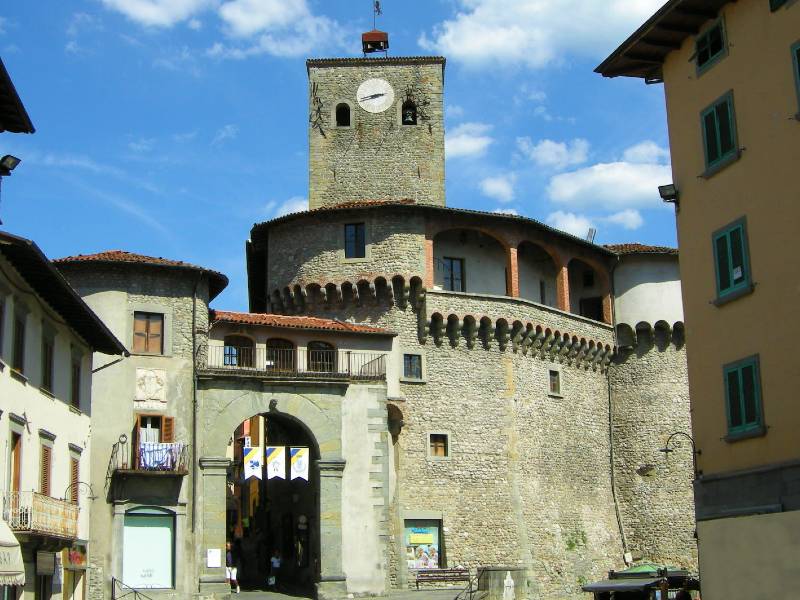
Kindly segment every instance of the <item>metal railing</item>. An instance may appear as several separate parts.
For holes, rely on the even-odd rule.
[[[78,522],[79,506],[64,500],[54,498],[32,491],[3,492],[3,518],[14,531],[22,531],[68,539],[76,539],[78,535]]]
[[[188,472],[190,456],[189,445],[181,442],[173,443],[156,443],[142,442],[135,446],[127,441],[120,441],[113,444],[108,471],[109,476],[115,471],[127,471],[183,474]]]
[[[205,370],[246,372],[262,376],[283,377],[364,379],[369,380],[386,379],[386,354],[341,350],[292,349],[257,347],[209,346],[200,360],[199,368]]]
[[[112,576],[112,596],[111,594],[112,600],[119,600],[123,598],[130,598],[133,600],[153,600],[152,597],[145,594],[139,590],[128,585],[116,578]]]

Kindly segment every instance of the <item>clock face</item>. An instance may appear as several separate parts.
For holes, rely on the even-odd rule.
[[[394,102],[394,90],[386,80],[377,78],[364,81],[359,87],[356,94],[356,98],[359,105],[368,112],[373,113],[379,113],[384,111],[391,107]]]

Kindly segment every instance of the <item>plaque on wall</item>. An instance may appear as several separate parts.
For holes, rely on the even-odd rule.
[[[159,369],[137,368],[136,373],[136,386],[134,399],[138,403],[143,403],[148,408],[166,408],[167,397],[166,392],[166,374],[165,370]]]

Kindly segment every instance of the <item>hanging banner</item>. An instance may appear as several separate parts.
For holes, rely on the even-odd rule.
[[[308,447],[302,447],[298,448],[292,447],[290,450],[290,464],[291,480],[300,479],[309,480],[309,472]]]
[[[285,447],[276,447],[268,446],[266,449],[266,455],[268,479],[278,478],[285,479],[286,468],[285,461]]]
[[[258,447],[244,447],[243,451],[244,471],[244,479],[247,480],[252,477],[256,477],[261,480],[263,476],[262,469],[262,464]]]

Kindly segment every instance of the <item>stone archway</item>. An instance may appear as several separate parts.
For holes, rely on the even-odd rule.
[[[346,579],[342,570],[342,476],[346,464],[342,456],[341,425],[341,402],[345,387],[335,385],[297,386],[267,386],[256,380],[232,380],[216,378],[200,381],[198,414],[199,430],[199,472],[197,508],[200,525],[197,552],[200,593],[223,595],[229,593],[223,567],[209,567],[206,559],[208,549],[223,549],[225,545],[226,474],[229,463],[225,453],[231,433],[243,420],[258,414],[280,415],[300,425],[317,446],[319,481],[319,522],[320,574],[317,586],[319,599],[340,598],[346,596]]]

